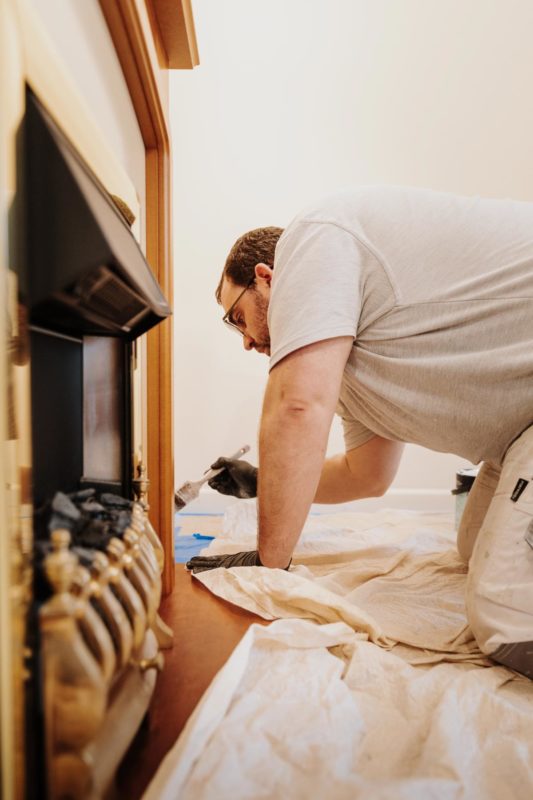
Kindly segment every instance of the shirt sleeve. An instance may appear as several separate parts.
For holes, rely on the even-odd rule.
[[[336,409],[336,413],[340,418],[342,422],[345,447],[345,452],[358,448],[373,438],[376,434],[365,426],[364,424],[351,415],[341,398],[339,398]]]
[[[334,223],[299,221],[292,224],[281,237],[276,250],[268,319],[271,347],[270,369],[290,353],[302,347],[323,340],[347,335],[355,338],[361,307],[361,261],[360,244],[350,232]]]

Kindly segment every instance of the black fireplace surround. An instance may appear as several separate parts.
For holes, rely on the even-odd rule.
[[[70,492],[87,486],[114,491],[124,496],[131,496],[132,457],[131,436],[131,369],[136,339],[172,312],[123,214],[36,97],[28,90],[24,124],[25,250],[25,273],[20,280],[30,322],[32,401],[33,498],[36,509],[58,490]]]
[[[19,300],[29,324],[31,363],[32,488],[34,515],[35,563],[38,572],[38,550],[47,547],[50,502],[57,492],[74,493],[82,490],[114,493],[132,499],[132,374],[137,338],[172,313],[123,213],[124,205],[110,196],[29,88],[26,97],[26,111],[19,137],[18,190],[23,217],[20,221]],[[31,676],[26,686],[27,800],[41,800],[45,781],[40,650],[38,618],[39,600],[36,590],[28,624],[27,641],[33,654],[28,664]]]

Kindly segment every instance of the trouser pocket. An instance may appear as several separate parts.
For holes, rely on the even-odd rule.
[[[468,619],[480,648],[491,656],[504,644],[525,643],[533,642],[533,430],[529,429],[510,449],[503,463],[500,478],[477,538],[469,565],[466,600]]]

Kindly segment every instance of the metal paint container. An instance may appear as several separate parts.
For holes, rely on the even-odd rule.
[[[479,466],[461,469],[456,472],[456,487],[452,490],[452,494],[455,495],[455,529],[458,530],[464,510],[469,492],[470,491],[479,471]]]

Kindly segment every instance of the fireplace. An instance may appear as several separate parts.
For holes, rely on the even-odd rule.
[[[0,0],[0,295],[0,597],[0,795],[5,798],[106,796],[117,763],[147,710],[163,648],[172,641],[154,610],[160,591],[171,592],[174,583],[173,524],[172,324],[166,299],[172,297],[171,172],[168,90],[170,69],[194,67],[198,59],[190,0],[96,0],[66,5],[35,0]],[[58,489],[63,491],[62,510],[78,502],[81,522],[94,513],[99,530],[115,516],[122,522],[106,532],[112,549],[87,562],[85,553],[76,553],[77,529],[49,528],[49,503]],[[87,682],[87,670],[78,671],[76,681],[63,683],[57,669],[77,653],[95,680]],[[48,562],[43,571],[47,596],[35,603],[35,565],[42,554]],[[88,684],[101,687],[83,714],[79,702]],[[117,617],[107,617],[107,634],[94,615],[115,607]],[[109,494],[107,510],[94,505]]]
[[[130,229],[132,213],[122,199],[110,196],[33,93],[27,90],[19,168],[23,174],[24,252],[19,276],[20,294],[29,328],[31,389],[32,501],[34,512],[34,589],[27,644],[32,655],[27,691],[27,795],[31,798],[98,798],[108,791],[114,770],[144,715],[155,681],[153,670],[162,668],[160,649],[170,644],[169,634],[157,613],[161,592],[162,549],[141,502],[134,502],[133,415],[132,378],[139,336],[170,315],[170,309]]]
[[[100,485],[129,497],[133,470],[131,439],[131,366],[137,337],[170,314],[170,310],[119,208],[91,173],[37,99],[28,90],[25,123],[25,130],[26,272],[20,286],[27,298],[31,335],[31,375],[34,506],[38,506],[56,490],[73,491],[83,485]]]

